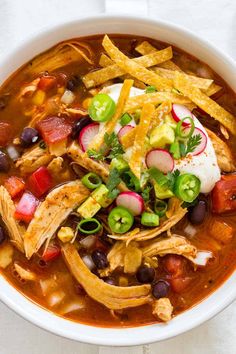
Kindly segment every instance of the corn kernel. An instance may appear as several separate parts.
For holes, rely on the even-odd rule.
[[[87,110],[88,109],[91,102],[92,98],[88,98],[84,99],[82,103],[82,107]]]
[[[128,279],[126,277],[122,276],[120,276],[119,279],[119,286],[124,287],[128,286],[129,282],[128,284]]]
[[[63,243],[68,242],[69,242],[73,239],[74,235],[73,229],[69,227],[61,227],[59,231],[58,232],[57,236]]]
[[[37,90],[35,94],[33,96],[32,100],[33,104],[34,104],[38,106],[39,106],[43,104],[46,96],[45,92],[41,90]]]

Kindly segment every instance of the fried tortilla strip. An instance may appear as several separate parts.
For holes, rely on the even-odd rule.
[[[42,203],[38,207],[33,218],[28,227],[24,236],[24,243],[26,255],[28,259],[35,253],[36,253],[46,240],[49,241],[61,224],[75,208],[79,206],[89,195],[89,190],[78,180],[66,183],[56,188],[50,192]]]
[[[153,53],[160,51],[159,50],[146,41],[144,41],[135,48],[136,51],[142,55],[145,55]],[[173,61],[169,60],[166,61],[162,63],[159,63],[159,66],[168,70],[173,70],[182,71]]]
[[[166,101],[169,101],[173,103],[183,104],[183,105],[191,103],[190,99],[187,98],[182,95],[176,93],[166,92],[156,92],[152,93],[144,94],[129,98],[124,108],[124,112],[133,112],[140,108],[141,107],[146,103],[150,103],[156,105],[160,104]]]
[[[209,79],[201,78],[196,76],[190,75],[183,73],[183,74],[191,85],[200,89],[202,89],[206,90],[212,86],[213,80]],[[153,69],[151,69],[159,75],[159,76],[174,80],[175,75],[175,71],[157,67],[153,67]]]
[[[86,87],[86,88],[90,88],[94,86],[97,86],[107,81],[123,75],[128,71],[113,62],[113,65],[106,66],[105,68],[95,71],[89,73],[85,75],[82,79]],[[129,59],[130,61],[135,63],[139,66],[146,67],[150,67],[167,60],[172,58],[172,50],[170,46],[166,48],[157,52],[133,59]],[[131,73],[130,73],[132,76],[137,77]],[[123,55],[125,54],[119,52]],[[104,64],[104,58],[103,61]]]
[[[94,139],[92,143],[89,145],[88,149],[93,149],[97,151],[100,149],[104,141],[104,137],[106,133],[110,134],[113,132],[116,125],[123,112],[124,108],[125,105],[128,99],[130,92],[130,90],[133,84],[133,80],[132,80],[126,79],[128,80],[125,80],[121,89],[119,98],[116,106],[116,110],[114,116],[110,119],[112,120],[108,121]]]
[[[197,88],[193,87],[186,79],[184,75],[178,72],[175,73],[174,85],[181,93],[190,98],[191,101],[193,102],[212,117],[218,121],[223,125],[234,135],[236,135],[236,118],[217,103],[207,96],[207,95]]]
[[[131,307],[136,307],[150,302],[151,298],[150,291],[151,293],[151,288],[149,284],[137,286],[126,287],[122,287],[110,285],[106,283],[100,279],[94,274],[89,270],[80,257],[74,245],[68,243],[63,245],[62,246],[62,252],[66,263],[70,271],[75,278],[82,286],[89,296],[96,301],[101,303],[105,306],[110,309],[121,309]]]
[[[129,58],[120,51],[112,42],[107,35],[105,35],[102,44],[104,48],[113,61],[126,73],[128,73],[139,80],[149,85],[154,85],[158,90],[163,91],[169,91],[173,88],[172,81],[166,78],[162,78],[153,72],[147,69],[143,66]],[[154,55],[154,53],[148,55]]]
[[[160,319],[165,322],[170,321],[172,317],[173,307],[169,299],[170,298],[161,298],[159,299],[154,301],[153,304],[152,308],[153,310],[152,312],[154,316],[156,316]]]
[[[12,200],[10,195],[4,186],[0,186],[0,213],[2,220],[4,223],[8,231],[9,235],[10,238],[13,244],[22,252],[24,252],[23,235],[25,231],[25,227],[20,225],[14,216],[15,212],[15,206]]]
[[[234,159],[230,149],[227,144],[214,133],[210,130],[206,128],[209,138],[211,139],[216,155],[218,164],[221,171],[227,172],[231,172],[235,171],[236,168],[234,163]]]
[[[134,234],[128,233],[122,235],[114,234],[109,234],[108,236],[113,239],[119,240],[126,241],[127,244],[134,240],[138,242],[147,240],[152,239],[167,231],[181,220],[187,212],[187,211],[186,207],[185,209],[180,206],[179,207],[175,214],[171,216],[168,220],[166,220],[159,226],[155,228],[143,230],[139,232]]]
[[[221,89],[222,91],[222,87],[214,83],[212,83],[210,87],[208,89],[204,90],[202,90],[207,96],[211,96],[220,91]]]
[[[136,127],[136,132],[132,149],[132,151],[129,164],[131,170],[135,175],[139,180],[141,176],[141,170],[143,158],[146,149],[144,144],[145,138],[149,130],[150,123],[155,109],[154,105],[150,104],[145,104],[142,110],[139,124]]]
[[[196,256],[197,255],[197,251],[196,247],[186,240],[186,238],[178,235],[173,235],[169,238],[163,238],[158,240],[154,242],[149,242],[146,246],[142,248],[143,256],[147,256],[150,257],[158,255],[159,256],[164,256],[168,254],[174,254],[181,255],[186,258],[192,261]]]
[[[33,172],[40,167],[44,165],[47,165],[53,158],[53,156],[49,154],[48,150],[42,148],[38,145],[26,151],[16,162],[16,167],[20,169],[20,171],[23,175],[28,174]]]
[[[149,131],[150,131],[162,121],[164,116],[170,112],[172,108],[172,105],[170,101],[165,101],[167,102],[164,102],[160,105],[158,107],[152,115],[152,118],[149,127]],[[121,138],[121,142],[124,148],[126,149],[133,145],[134,143],[135,136],[137,131],[137,127],[135,127],[122,137]]]

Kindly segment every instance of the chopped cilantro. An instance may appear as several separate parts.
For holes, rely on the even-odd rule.
[[[101,148],[99,151],[93,150],[95,149],[89,149],[91,150],[87,150],[87,153],[89,157],[99,161],[105,160],[103,159],[105,158],[102,150]]]
[[[119,184],[121,181],[120,175],[118,170],[115,168],[111,170],[109,175],[108,180],[106,185],[109,191],[108,196],[108,198],[114,199],[119,194],[119,190],[116,188]]]
[[[155,86],[149,86],[145,89],[145,93],[148,93],[146,94],[156,92],[157,90]]]
[[[150,177],[154,179],[160,186],[164,186],[168,188],[169,189],[173,190],[176,178],[180,175],[180,171],[179,170],[175,170],[173,173],[169,172],[165,175],[159,170],[157,168],[153,167],[149,169],[149,171]]]
[[[201,142],[202,138],[200,134],[196,134],[196,135],[191,136],[187,142],[186,151],[186,156],[189,153],[194,152],[194,151],[196,148]]]
[[[123,147],[122,146],[119,142],[117,135],[114,132],[109,135],[110,134],[105,133],[104,140],[106,145],[110,150],[110,152],[107,158],[112,159],[124,153]]]
[[[153,187],[149,185],[147,186],[143,189],[143,190],[141,194],[145,202],[148,202],[150,199],[150,192],[152,188]]]

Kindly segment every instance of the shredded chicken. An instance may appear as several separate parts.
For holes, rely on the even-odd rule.
[[[142,260],[142,252],[134,242],[130,244],[127,247],[125,243],[121,241],[121,242],[117,241],[111,249],[108,254],[107,257],[109,263],[109,267],[103,270],[99,273],[103,276],[107,276],[117,268],[120,267],[124,268],[124,273],[131,274],[135,273],[141,264]]]
[[[196,256],[197,255],[197,251],[196,247],[186,240],[186,238],[178,235],[173,235],[172,237],[168,238],[162,238],[154,242],[153,241],[149,242],[142,248],[143,256],[148,256],[150,257],[158,255],[160,256],[164,256],[167,254],[176,254],[181,255],[188,259],[192,261]]]
[[[154,301],[153,304],[153,312],[152,310],[153,315],[158,317],[160,319],[165,322],[169,321],[172,317],[173,307],[169,299],[170,298],[161,298],[159,299]]]
[[[209,137],[211,139],[216,155],[218,164],[220,169],[225,172],[231,172],[235,171],[236,167],[234,163],[232,162],[234,161],[233,156],[230,149],[227,144],[214,133],[208,129],[206,129]]]
[[[26,269],[18,263],[16,262],[14,262],[14,267],[20,278],[24,280],[31,281],[35,281],[37,278],[36,274],[30,270],[28,269]]]
[[[15,206],[12,200],[10,195],[4,186],[0,186],[0,214],[5,225],[9,233],[9,236],[13,244],[22,252],[24,252],[23,237],[24,231],[25,233],[25,228],[18,223],[14,216],[15,212]]]
[[[36,211],[33,219],[30,223],[24,236],[24,242],[26,257],[30,258],[43,244],[47,240],[48,242],[61,224],[75,208],[79,206],[89,195],[89,190],[78,180],[66,183],[56,188],[48,194],[44,201],[39,206]]]
[[[28,174],[33,172],[40,167],[44,165],[47,165],[53,158],[53,156],[49,154],[48,150],[42,148],[38,145],[28,150],[18,159],[16,163],[16,167],[20,169],[20,171],[23,175]]]
[[[126,241],[128,243],[127,244],[133,240],[138,241],[145,241],[151,239],[152,239],[163,233],[167,231],[181,220],[187,212],[187,208],[183,209],[180,205],[178,209],[169,219],[165,221],[159,226],[155,228],[143,230],[134,234],[130,233],[127,233],[122,235],[112,234],[114,235],[109,234],[108,236],[113,239]]]
[[[27,98],[32,96],[33,94],[37,89],[40,79],[41,78],[36,78],[31,82],[29,83],[21,89],[18,99],[21,100],[27,97]]]
[[[70,173],[69,169],[65,166],[64,161],[62,157],[56,157],[48,164],[47,168],[54,180],[63,181],[68,181],[70,177]]]
[[[135,307],[151,302],[151,294],[150,296],[151,288],[149,284],[147,284],[138,286],[124,287],[109,285],[99,278],[89,270],[82,260],[78,253],[77,249],[71,244],[67,243],[67,244],[62,245],[62,252],[67,265],[69,269],[78,282],[81,284],[90,297],[97,301],[101,303],[110,309],[116,310],[131,307]]]

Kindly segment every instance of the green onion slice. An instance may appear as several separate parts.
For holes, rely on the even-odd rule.
[[[82,182],[87,188],[92,189],[96,189],[98,187],[102,184],[102,180],[101,179],[97,174],[91,172],[87,174],[81,179]]]
[[[191,137],[194,131],[195,125],[193,119],[190,117],[185,117],[177,123],[176,130],[176,136],[182,139],[187,139]],[[183,124],[187,119],[189,122],[189,124],[187,126]]]
[[[81,233],[86,234],[94,234],[98,232],[102,227],[101,223],[95,218],[86,218],[88,219],[83,219],[78,223],[77,228]]]
[[[121,116],[120,121],[121,126],[123,126],[127,125],[132,121],[132,117],[127,113],[125,113]]]

